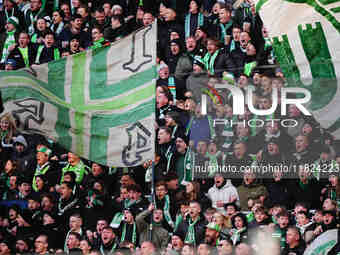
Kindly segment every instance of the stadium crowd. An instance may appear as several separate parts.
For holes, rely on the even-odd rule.
[[[233,97],[230,91],[217,85],[230,84],[245,92],[252,88],[253,109],[268,110],[273,106],[272,93],[280,92],[288,83],[277,63],[271,41],[253,2],[249,0],[153,0],[73,0],[69,1],[31,0],[0,0],[0,64],[2,70],[13,70],[45,63],[87,50],[106,46],[157,20],[158,33],[157,50],[158,77],[156,92],[156,158],[139,167],[127,168],[108,167],[89,161],[63,149],[56,143],[39,135],[23,133],[22,124],[8,112],[0,116],[0,170],[0,255],[13,254],[64,254],[209,255],[302,254],[312,241],[326,231],[339,228],[340,184],[339,180],[340,148],[336,140],[311,116],[304,115],[296,105],[276,109],[272,114],[263,116],[252,113],[250,105],[245,105],[245,114],[233,115]],[[340,247],[338,243],[328,254],[339,254]],[[207,105],[203,103],[202,94],[207,95]],[[287,109],[287,119],[280,113]]]

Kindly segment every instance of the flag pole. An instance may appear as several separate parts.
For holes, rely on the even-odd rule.
[[[156,162],[152,161],[152,168],[151,185],[151,203],[155,205],[153,206],[157,206],[154,204],[156,203],[155,196],[155,178],[155,173],[154,175],[155,167],[155,163]],[[152,241],[152,237],[153,223],[153,213],[152,211],[151,218],[151,219],[149,227],[149,240]]]

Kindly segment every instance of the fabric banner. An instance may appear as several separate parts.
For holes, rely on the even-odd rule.
[[[59,143],[66,148],[85,158],[105,165],[121,167],[138,165],[154,157],[155,87],[156,73],[156,22],[154,24],[129,36],[110,46],[87,51],[82,53],[28,69],[10,72],[0,72],[0,84],[5,108],[5,112],[11,112],[20,123],[20,128],[26,132],[38,132]]]
[[[312,96],[312,100],[308,107],[320,124],[338,138],[340,138],[340,48],[339,40],[340,38],[340,0],[258,0],[256,6],[273,42],[273,46],[274,52],[282,70],[292,86],[298,87],[299,86],[310,90]]]
[[[338,229],[332,229],[334,230],[329,230],[323,233],[314,240],[307,248],[304,253],[304,255],[325,255],[339,242],[338,237]]]

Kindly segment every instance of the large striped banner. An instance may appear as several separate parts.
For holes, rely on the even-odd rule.
[[[88,51],[52,62],[35,67],[30,70],[23,70],[11,72],[0,72],[0,83],[6,113],[11,111],[13,116],[20,121],[21,128],[27,132],[38,132],[56,141],[66,148],[85,158],[100,163],[112,166],[134,166],[154,157],[155,80],[156,76],[156,24],[152,25],[129,36],[110,46]]]
[[[262,19],[269,32],[270,36],[273,40],[273,46],[276,56],[285,75],[292,85],[306,88],[312,93],[312,103],[308,106],[322,126],[335,135],[335,137],[340,138],[340,46],[339,42],[340,38],[340,0],[258,0],[256,6]]]

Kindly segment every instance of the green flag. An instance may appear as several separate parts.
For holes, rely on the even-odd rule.
[[[272,40],[274,53],[289,83],[289,86],[302,87],[311,91],[312,99],[308,107],[320,124],[339,139],[340,135],[340,103],[339,99],[340,93],[340,46],[339,42],[340,36],[340,0],[258,0],[256,6],[257,10],[260,14]]]
[[[66,148],[83,157],[102,164],[125,167],[138,165],[149,159],[153,159],[154,155],[155,82],[156,76],[156,23],[123,39],[109,47],[104,47],[88,51],[29,69],[10,72],[0,72],[0,84],[6,112],[11,112],[15,118],[19,120],[21,129],[26,132],[38,132],[56,141]]]

